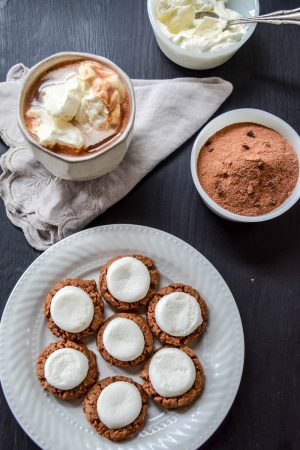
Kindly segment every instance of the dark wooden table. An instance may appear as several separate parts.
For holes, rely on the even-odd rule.
[[[244,373],[239,391],[233,406],[220,428],[202,448],[206,450],[295,450],[300,448],[300,277],[300,203],[282,217],[268,223],[248,225],[227,222],[213,215],[200,200],[191,179],[189,163],[194,136],[143,180],[129,195],[92,223],[91,226],[113,223],[130,223],[147,225],[167,231],[187,241],[205,255],[221,273],[229,285],[238,305],[244,326],[246,349]],[[133,78],[169,78],[181,76],[221,76],[233,83],[235,91],[217,113],[241,107],[254,107],[267,110],[283,118],[300,133],[300,29],[295,26],[259,26],[248,43],[225,65],[210,71],[196,72],[184,69],[170,62],[158,49],[148,20],[145,0],[0,0],[0,81],[4,80],[8,69],[18,61],[30,66],[49,55],[62,50],[85,51],[106,56],[116,62]],[[28,245],[21,231],[10,224],[1,201],[0,207],[1,223],[0,241],[1,261],[1,313],[11,291],[18,279],[39,253]],[[32,450],[38,448],[25,434],[14,419],[1,392],[0,405],[0,448],[4,450]],[[262,12],[300,6],[298,1],[263,0],[261,6]],[[6,150],[1,143],[1,152]]]

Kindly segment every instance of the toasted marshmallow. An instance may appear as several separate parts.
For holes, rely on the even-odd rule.
[[[87,88],[85,93],[81,100],[78,110],[75,117],[75,120],[82,125],[85,126],[89,125],[99,129],[102,127],[106,120],[108,115],[108,110],[103,102],[99,98],[95,96],[91,88]]]
[[[120,124],[121,118],[121,103],[123,102],[125,95],[125,88],[118,75],[106,66],[102,66],[94,62],[90,61],[88,62],[83,62],[78,69],[79,75],[91,89],[89,92],[89,97],[91,98],[95,97],[99,102],[103,103],[105,114],[101,114],[105,120],[100,123],[100,127],[110,127],[108,126],[116,127]],[[96,101],[93,98],[93,103]]]
[[[195,366],[191,358],[186,353],[179,349],[175,348],[165,347],[156,352],[152,358],[149,365],[149,378],[155,390],[160,396],[168,398],[175,397],[182,395],[191,389],[195,381],[196,375],[196,371]]]
[[[139,415],[142,408],[142,400],[141,395],[136,386],[131,383],[123,381],[116,381],[105,387],[100,394],[97,401],[97,411],[100,421],[110,429],[114,429],[123,428],[131,424]]]
[[[44,371],[45,378],[50,385],[61,390],[70,390],[80,385],[87,375],[89,367],[88,358],[80,351],[70,348],[61,348],[51,353],[45,362]]]

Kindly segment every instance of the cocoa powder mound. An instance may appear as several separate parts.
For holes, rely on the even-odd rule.
[[[206,143],[199,154],[197,165],[198,177],[203,188],[212,199],[222,207],[236,214],[248,216],[258,216],[274,210],[290,196],[297,182],[299,171],[298,158],[293,148],[284,137],[277,132],[264,126],[252,123],[239,123],[227,127],[214,134]]]

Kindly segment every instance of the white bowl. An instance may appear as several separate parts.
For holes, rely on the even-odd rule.
[[[106,58],[86,53],[70,52],[64,52],[55,54],[41,61],[31,68],[24,78],[19,92],[17,118],[19,126],[24,136],[30,145],[36,157],[46,168],[50,172],[61,179],[80,181],[98,178],[105,174],[114,170],[120,163],[125,155],[130,143],[133,132],[133,126],[135,115],[135,101],[133,89],[130,79],[118,66]],[[56,153],[49,150],[41,145],[33,139],[26,126],[24,119],[24,104],[26,96],[34,83],[43,73],[59,63],[77,60],[81,59],[92,59],[98,61],[107,65],[117,72],[126,85],[129,94],[130,106],[130,117],[126,127],[117,139],[108,147],[102,150],[94,152],[86,156],[70,156]]]
[[[203,146],[211,136],[225,127],[236,123],[249,122],[260,124],[275,130],[287,139],[287,140],[293,147],[297,155],[300,166],[300,137],[294,129],[283,120],[272,114],[261,110],[248,108],[250,109],[239,109],[230,111],[219,116],[208,123],[201,131],[197,137],[192,150],[191,159],[191,170],[194,183],[202,199],[209,209],[219,216],[226,219],[237,222],[262,222],[272,219],[281,215],[291,208],[300,198],[300,175],[292,193],[279,207],[268,213],[257,216],[244,216],[233,213],[221,207],[214,201],[211,198],[201,186],[197,173],[197,162],[199,154]]]
[[[195,51],[183,49],[174,43],[163,33],[156,17],[155,6],[157,0],[148,0],[147,5],[148,13],[151,25],[158,45],[164,54],[171,60],[177,64],[186,68],[199,70],[210,69],[219,66],[229,60],[236,52],[250,37],[255,30],[256,24],[249,24],[247,31],[240,41],[219,51],[207,52]],[[245,17],[253,15],[259,15],[259,0],[229,0],[227,6],[236,11]]]

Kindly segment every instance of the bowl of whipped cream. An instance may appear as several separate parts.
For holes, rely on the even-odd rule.
[[[168,58],[179,65],[191,69],[202,70],[216,67],[224,63],[232,57],[236,52],[250,37],[255,30],[256,24],[248,24],[227,26],[227,21],[243,17],[255,16],[259,14],[259,0],[148,0],[147,4],[149,19],[159,47]],[[203,16],[203,12],[213,13],[220,17]]]
[[[18,123],[21,131],[31,147],[37,159],[54,175],[62,179],[79,181],[95,179],[114,170],[120,163],[124,157],[131,141],[135,114],[135,101],[133,89],[130,79],[118,66],[108,59],[96,55],[74,52],[67,52],[53,55],[41,61],[31,68],[24,78],[19,92],[18,107]]]

